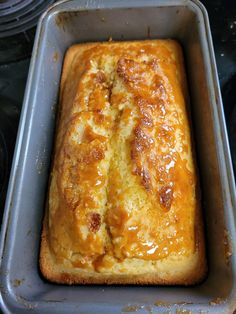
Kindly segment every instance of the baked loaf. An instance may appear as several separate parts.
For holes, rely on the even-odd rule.
[[[186,81],[181,48],[177,42],[172,40],[146,40],[148,41],[89,43],[72,46],[66,53],[61,81],[59,118],[47,206],[43,227],[40,257],[40,267],[43,274],[48,280],[59,283],[171,284],[193,284],[202,280],[206,272],[206,267],[203,231],[198,181],[188,118]]]

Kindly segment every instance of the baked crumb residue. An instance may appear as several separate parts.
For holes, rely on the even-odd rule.
[[[225,228],[224,233],[223,243],[224,245],[224,253],[226,264],[229,265],[230,263],[230,259],[232,255],[232,246],[230,242],[229,235],[229,233]]]
[[[213,306],[214,306],[222,303],[226,301],[224,299],[220,297],[217,297],[213,299],[208,303]]]

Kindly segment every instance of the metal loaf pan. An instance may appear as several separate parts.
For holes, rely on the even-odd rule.
[[[235,214],[235,194],[231,162],[213,49],[207,14],[205,8],[197,0],[103,0],[99,1],[67,0],[58,3],[48,9],[39,22],[31,63],[26,91],[6,204],[1,244],[1,303],[4,313],[24,313],[28,311],[35,313],[117,313],[128,312],[151,313],[232,313],[236,305]],[[135,286],[65,286],[48,283],[41,277],[38,267],[38,259],[41,228],[46,194],[53,140],[60,76],[64,54],[69,46],[79,42],[108,40],[109,36],[116,40],[130,40],[152,38],[174,38],[180,41],[184,49],[190,93],[194,135],[196,144],[197,156],[202,188],[203,206],[205,221],[209,271],[207,279],[200,285],[191,287]]]

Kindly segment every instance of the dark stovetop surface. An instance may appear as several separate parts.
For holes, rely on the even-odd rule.
[[[236,85],[236,0],[201,0],[208,12],[211,26],[219,77],[223,100],[232,155],[234,162],[234,168],[236,171],[236,99],[235,95]],[[19,61],[6,64],[0,65],[0,223],[4,205],[5,197],[9,176],[12,157],[14,149],[16,133],[22,104],[29,63],[29,55],[28,58]]]

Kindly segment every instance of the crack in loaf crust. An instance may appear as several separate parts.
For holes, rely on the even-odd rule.
[[[59,283],[132,283],[192,284],[202,280],[206,272],[203,231],[196,168],[192,150],[190,131],[186,106],[187,101],[186,80],[184,72],[182,52],[177,42],[170,40],[149,40],[136,42],[79,44],[71,47],[66,54],[61,82],[59,125],[57,132],[54,161],[52,169],[47,209],[44,221],[40,257],[40,265],[43,275],[50,280]]]

